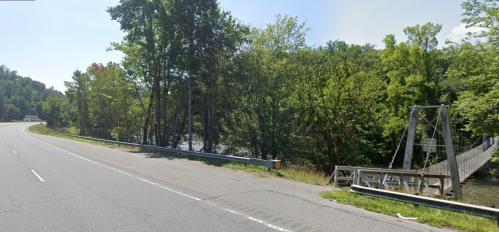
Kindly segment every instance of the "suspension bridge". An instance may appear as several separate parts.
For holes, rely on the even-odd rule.
[[[346,184],[354,184],[374,188],[401,191],[409,193],[419,193],[433,196],[438,193],[441,196],[452,192],[456,198],[462,198],[461,184],[489,160],[498,147],[498,138],[494,137],[488,138],[484,136],[481,144],[458,155],[454,155],[454,146],[452,140],[447,109],[449,106],[442,105],[440,106],[412,106],[408,127],[404,132],[392,160],[387,169],[361,167],[341,166],[337,166],[331,178],[335,185],[345,180]],[[423,168],[418,170],[411,170],[413,151],[414,145],[421,145],[426,156]],[[408,130],[404,162],[404,166],[403,170],[391,169],[403,138]],[[427,165],[431,154],[436,154],[439,148],[444,149],[448,159],[432,165]],[[426,133],[426,138],[421,137],[422,143],[415,143],[415,139],[417,131]],[[439,113],[433,113],[437,116],[431,120],[426,117],[432,113],[423,112],[428,109],[437,109]],[[438,136],[442,137],[445,143],[444,145],[437,144]],[[419,128],[416,126],[420,124]]]
[[[462,183],[463,182],[484,165],[486,164],[498,147],[498,138],[495,137],[491,138],[485,138],[482,144],[475,147],[457,156],[456,157],[459,175],[459,182]],[[441,174],[447,176],[451,176],[448,160],[443,161],[438,163],[430,166],[424,171],[427,173],[437,174]],[[443,188],[444,192],[448,192],[452,190],[452,184],[450,178],[445,178],[443,182]],[[440,181],[436,179],[429,178],[428,182],[433,183],[437,183]]]

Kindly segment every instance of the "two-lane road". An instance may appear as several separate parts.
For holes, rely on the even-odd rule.
[[[280,231],[438,231],[439,229],[420,224],[362,210],[321,199],[319,193],[327,187],[315,186],[281,179],[257,178],[250,174],[212,166],[200,162],[150,155],[124,149],[90,144],[48,136],[31,134],[26,128],[31,124],[22,123],[18,124],[0,124],[0,231]]]

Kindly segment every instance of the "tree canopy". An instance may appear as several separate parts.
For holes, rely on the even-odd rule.
[[[17,74],[17,71],[11,70],[4,65],[0,65],[0,121],[22,120],[25,115],[37,115],[44,120],[45,117],[45,113],[43,109],[43,104],[48,97],[62,98],[64,97],[62,93],[56,90],[52,87],[46,88],[45,84],[27,77],[23,77]]]
[[[47,119],[48,126],[56,128],[64,127],[81,135],[161,146],[268,159],[281,159],[288,165],[309,165],[320,171],[331,173],[335,165],[389,164],[409,118],[409,105],[451,105],[453,133],[458,146],[467,146],[484,133],[497,136],[499,127],[498,34],[498,5],[492,0],[467,0],[462,5],[465,11],[463,21],[470,27],[480,27],[484,30],[458,43],[444,44],[436,39],[442,28],[441,24],[427,23],[407,26],[404,30],[405,38],[397,38],[392,34],[386,35],[383,49],[370,44],[358,45],[339,40],[332,40],[319,47],[307,46],[305,39],[308,28],[303,20],[287,15],[277,15],[275,21],[262,28],[256,28],[244,24],[222,9],[215,0],[121,0],[119,4],[108,8],[111,19],[119,23],[125,35],[122,41],[112,43],[110,48],[125,53],[121,63],[92,64],[85,70],[76,70],[66,85],[65,97],[53,89],[46,89],[42,83],[18,76],[4,66],[0,66],[0,115],[6,120],[18,119],[22,114],[38,114]],[[420,119],[429,121],[436,113],[429,112]],[[422,136],[430,133],[421,128]],[[416,166],[424,162],[419,160],[414,161]],[[396,165],[402,162],[399,154]],[[422,153],[421,147],[414,153]]]

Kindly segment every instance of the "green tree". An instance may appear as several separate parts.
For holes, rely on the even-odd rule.
[[[418,25],[412,27],[408,27],[403,30],[410,40],[396,45],[395,35],[387,35],[384,40],[386,49],[381,52],[381,60],[385,68],[389,82],[388,91],[388,101],[399,117],[407,115],[408,106],[413,105],[435,105],[439,103],[438,92],[438,82],[443,73],[442,68],[436,66],[440,53],[436,48],[438,44],[436,37],[442,26],[439,24],[428,23],[422,26]]]
[[[296,150],[313,163],[321,170],[330,173],[334,170],[334,165],[350,165],[367,164],[379,148],[375,142],[375,137],[381,134],[380,113],[384,107],[382,103],[385,96],[383,92],[386,84],[380,77],[370,76],[345,61],[339,65],[316,65],[300,69],[299,78],[296,84],[296,94],[292,94],[297,110],[296,118],[297,122],[293,138],[297,145]]]
[[[306,29],[304,23],[299,23],[296,17],[277,15],[275,24],[269,24],[264,30],[253,29],[249,38],[251,42],[243,49],[236,62],[238,72],[230,87],[231,91],[230,99],[233,110],[229,125],[231,132],[240,142],[244,141],[243,147],[250,149],[252,156],[265,159],[269,156],[274,159],[278,157],[282,158],[292,150],[290,137],[292,109],[290,105],[286,105],[286,99],[289,93],[293,91],[296,74],[295,69],[299,67],[300,55],[306,48],[305,41]]]
[[[471,37],[486,38],[488,43],[497,46],[499,42],[499,30],[498,25],[499,11],[499,7],[496,0],[467,0],[461,4],[464,10],[462,22],[465,23],[467,27],[475,27],[482,28],[485,29],[475,34]]]
[[[416,105],[430,105],[449,104],[453,102],[446,102],[447,98],[441,98],[440,81],[444,79],[448,66],[447,62],[443,62],[443,55],[442,51],[437,49],[438,43],[436,36],[440,31],[442,27],[440,24],[427,23],[421,26],[419,25],[405,28],[404,32],[409,39],[405,42],[397,43],[394,34],[387,35],[384,40],[385,48],[381,53],[380,57],[382,62],[388,83],[387,90],[387,97],[388,111],[386,112],[383,136],[385,141],[384,150],[386,156],[393,154],[398,144],[400,136],[407,124],[409,113],[409,106]],[[425,115],[426,119],[429,121],[436,117],[437,112],[428,111]],[[422,131],[423,136],[431,136],[431,128],[427,126],[427,129]],[[416,156],[413,160],[419,160]],[[413,154],[420,154],[418,151]]]
[[[2,91],[0,91],[0,122],[4,121],[5,119],[5,108],[4,95]]]
[[[463,43],[459,48],[461,55],[470,58],[457,68],[455,72],[460,74],[463,78],[464,85],[466,89],[459,94],[458,108],[461,114],[467,121],[466,130],[470,131],[478,136],[485,132],[491,135],[495,135],[499,134],[498,126],[499,122],[499,77],[498,73],[499,67],[498,55],[499,49],[497,45],[499,33],[497,26],[499,19],[499,10],[496,2],[487,0],[482,1],[476,0],[470,0],[463,3],[462,6],[465,11],[463,22],[467,23],[467,26],[477,26],[485,29],[485,30],[473,36],[486,38],[486,42],[478,42],[474,45],[468,42]]]
[[[65,82],[66,89],[66,95],[71,105],[76,105],[76,107],[71,109],[71,118],[76,119],[77,123],[77,127],[81,136],[86,135],[90,127],[90,120],[89,118],[90,114],[89,110],[90,94],[90,80],[87,74],[83,73],[77,69],[73,74],[72,78],[74,82]]]
[[[61,97],[62,93],[53,89],[53,88],[46,89],[45,84],[31,79],[32,78],[19,76],[16,71],[12,71],[2,64],[0,67],[0,92],[2,93],[3,103],[3,120],[21,120],[25,115],[30,114],[38,115],[41,119],[45,119],[45,115],[42,108],[43,103],[49,95]],[[7,104],[11,104],[12,106],[7,107]],[[1,121],[2,116],[0,116]]]
[[[63,111],[62,106],[63,100],[59,98],[55,97],[50,97],[44,102],[43,107],[43,109],[46,115],[46,117],[47,127],[52,128],[57,128],[62,126],[64,124],[62,123],[63,117]]]

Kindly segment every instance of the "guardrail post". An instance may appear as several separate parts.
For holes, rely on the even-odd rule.
[[[336,187],[337,187],[338,181],[337,179],[338,175],[338,166],[335,166],[335,169],[333,173],[333,178],[334,178],[333,182],[333,186]]]
[[[270,160],[265,160],[265,165],[267,168],[267,172],[271,172],[270,171],[272,167],[272,161]]]

